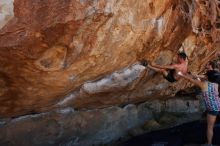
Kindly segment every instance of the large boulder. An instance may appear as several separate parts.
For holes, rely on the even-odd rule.
[[[107,107],[114,105],[127,105],[125,104],[145,101],[151,98],[158,98],[173,95],[179,90],[191,85],[184,81],[180,81],[174,84],[170,84],[159,75],[141,66],[138,61],[144,58],[160,64],[168,64],[172,62],[182,45],[187,48],[186,53],[190,56],[189,61],[189,70],[192,72],[201,72],[205,63],[212,58],[213,54],[219,46],[219,0],[213,0],[128,0],[90,0],[86,1],[82,0],[52,0],[48,1],[36,0],[1,0],[0,11],[0,117],[14,117],[27,114],[43,112],[59,107],[71,106],[78,109]]]

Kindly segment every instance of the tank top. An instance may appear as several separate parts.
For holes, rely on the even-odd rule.
[[[218,88],[215,83],[207,82],[208,84],[208,91],[203,92],[203,97],[206,107],[208,111],[220,111],[220,100],[219,95]]]

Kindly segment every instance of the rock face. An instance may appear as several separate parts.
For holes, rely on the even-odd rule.
[[[116,140],[120,138],[132,136],[148,131],[169,126],[175,126],[175,125],[199,119],[201,115],[201,108],[198,100],[193,100],[174,99],[163,101],[156,100],[136,105],[131,104],[124,107],[111,107],[99,110],[77,111],[71,108],[66,108],[39,114],[22,116],[11,120],[0,120],[0,145],[5,146],[37,146],[41,145],[46,146],[88,146],[105,144]]]
[[[12,17],[13,19],[14,14],[13,9],[14,5],[13,7],[13,0],[3,0],[1,1],[0,10],[0,30]]]
[[[145,58],[160,64],[170,64],[175,55],[182,45],[187,48],[186,52],[190,57],[190,63],[189,70],[192,72],[199,72],[203,70],[203,66],[212,56],[219,44],[219,1],[215,0],[141,0],[114,0],[110,1],[106,0],[95,0],[91,1],[77,0],[53,0],[49,1],[33,0],[13,0],[1,0],[0,11],[0,107],[0,117],[13,117],[33,113],[45,112],[55,108],[62,108],[66,106],[71,106],[77,109],[108,107],[114,105],[124,105],[137,102],[145,101],[151,98],[158,98],[162,96],[173,95],[179,90],[188,86],[190,84],[182,80],[174,84],[170,84],[162,78],[162,76],[146,69],[142,66],[138,64],[138,60]]]

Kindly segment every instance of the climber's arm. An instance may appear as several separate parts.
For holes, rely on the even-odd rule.
[[[189,81],[202,89],[204,86],[204,82],[201,81],[197,79],[193,79],[192,77],[188,75],[184,75],[182,72],[178,72],[178,75]]]

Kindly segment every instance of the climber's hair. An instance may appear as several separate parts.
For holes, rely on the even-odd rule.
[[[177,54],[179,55],[178,56],[184,60],[188,59],[187,58],[187,57],[186,53],[182,52],[181,52]]]
[[[214,61],[209,61],[208,64],[209,65],[213,68],[211,69],[215,69],[219,67],[218,66],[216,62]]]
[[[207,77],[209,82],[218,83],[219,85],[220,81],[219,83],[220,79],[220,74],[214,70],[208,70],[205,74]]]

